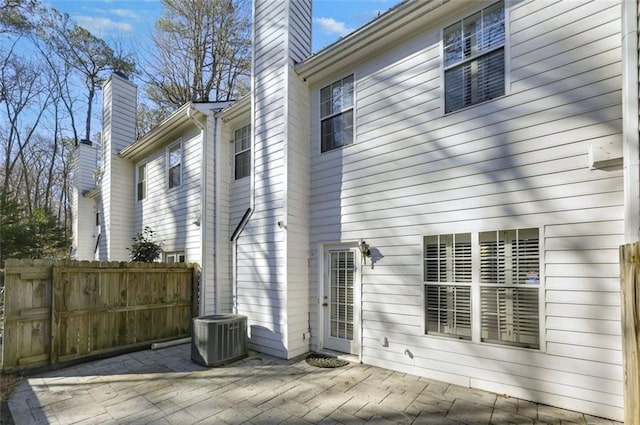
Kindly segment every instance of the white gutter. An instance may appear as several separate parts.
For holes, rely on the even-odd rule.
[[[208,271],[206,266],[207,250],[207,213],[206,209],[208,194],[208,190],[206,182],[207,147],[206,128],[193,114],[196,108],[188,107],[186,116],[200,129],[202,144],[201,170],[200,187],[201,200],[200,205],[200,233],[201,255],[200,262],[201,266],[200,285],[200,292],[199,296],[200,300],[199,313],[201,316],[205,314],[206,308],[206,297],[204,296],[203,289],[208,277]]]
[[[639,80],[638,69],[638,6],[636,0],[622,0],[622,103],[623,125],[623,155],[624,211],[625,243],[631,243],[638,240],[640,227],[640,148],[638,103],[639,99],[638,84]]]

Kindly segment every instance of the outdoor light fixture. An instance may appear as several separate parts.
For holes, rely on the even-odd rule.
[[[359,249],[363,256],[366,257],[370,257],[371,255],[370,249],[368,244],[362,239],[361,239],[358,244]]]

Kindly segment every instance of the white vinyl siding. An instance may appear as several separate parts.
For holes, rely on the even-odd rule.
[[[505,91],[505,14],[504,5],[501,1],[468,16],[443,30],[444,53],[445,112],[450,112],[504,95]]]
[[[251,127],[254,139],[253,150],[254,175],[252,214],[236,244],[237,262],[236,268],[238,313],[248,315],[251,328],[250,347],[262,352],[288,358],[303,354],[309,351],[308,332],[308,227],[309,155],[307,150],[309,121],[307,87],[293,70],[293,64],[310,55],[309,35],[311,19],[311,2],[307,0],[291,2],[275,2],[268,0],[255,0],[254,5],[252,104]],[[278,221],[286,222],[286,229],[277,225]],[[297,37],[298,30],[305,34]]]
[[[132,184],[135,178],[135,168],[131,162],[118,156],[120,151],[135,141],[136,133],[136,85],[117,75],[112,75],[103,87],[103,102],[102,163],[102,179],[100,183],[101,193],[99,209],[103,212],[104,219],[98,244],[97,260],[127,261],[130,253],[126,248],[131,246],[131,238],[135,232],[131,220],[135,202],[135,189]]]
[[[350,75],[320,89],[321,136],[321,151],[326,152],[353,143],[354,111],[354,76]]]
[[[505,66],[509,69],[506,96],[443,115],[442,30],[450,24],[494,2],[474,3],[464,10],[448,1],[447,23],[432,23],[400,44],[383,49],[363,63],[347,64],[355,79],[355,143],[367,149],[338,149],[329,155],[320,153],[320,89],[344,75],[344,70],[311,87],[311,194],[310,198],[313,294],[322,275],[317,248],[324,243],[366,240],[372,247],[372,264],[362,268],[363,362],[370,364],[501,393],[620,420],[622,400],[618,246],[623,243],[623,176],[620,167],[590,170],[586,160],[591,143],[621,143],[620,42],[620,2],[605,0],[594,2],[507,2],[508,54]],[[424,236],[469,233],[478,238],[483,231],[535,228],[540,230],[540,348],[530,349],[482,341],[480,325],[470,341],[425,335]],[[480,291],[470,300],[475,317],[482,317]],[[312,314],[312,334],[319,324]],[[379,343],[386,336],[388,348]],[[405,347],[414,357],[404,355]]]
[[[144,202],[136,202],[134,225],[135,229],[143,229],[146,225],[155,231],[158,240],[163,242],[164,249],[168,251],[184,251],[187,257],[186,262],[200,262],[201,245],[201,229],[193,222],[202,221],[201,204],[201,171],[202,157],[200,132],[193,128],[181,132],[182,159],[181,166],[183,168],[181,185],[168,190],[168,184],[167,160],[168,150],[167,141],[160,140],[158,150],[150,154],[142,160],[146,163],[146,179],[147,195]]]

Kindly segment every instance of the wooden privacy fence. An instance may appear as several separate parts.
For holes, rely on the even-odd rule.
[[[640,425],[640,376],[640,359],[639,355],[640,349],[640,243],[621,245],[620,250],[622,322],[623,348],[624,388],[624,410],[625,414],[624,421],[625,425]]]
[[[5,266],[5,299],[4,340],[2,346],[2,371],[9,372],[50,365],[127,350],[174,338],[189,336],[192,317],[197,316],[199,270],[197,265],[176,263],[172,264],[150,263],[53,261],[39,260],[7,260]]]

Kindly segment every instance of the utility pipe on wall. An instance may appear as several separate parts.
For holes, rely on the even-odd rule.
[[[202,289],[208,278],[208,271],[206,266],[207,246],[208,241],[206,233],[208,228],[206,207],[207,203],[207,194],[208,190],[206,182],[207,135],[206,128],[193,114],[196,109],[192,106],[187,109],[187,116],[196,126],[200,131],[200,135],[202,143],[201,173],[200,188],[201,199],[200,206],[200,230],[201,258],[200,256],[201,272],[200,299],[199,314],[204,316],[206,309],[206,296],[202,293]]]

